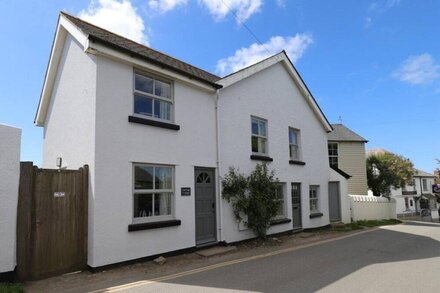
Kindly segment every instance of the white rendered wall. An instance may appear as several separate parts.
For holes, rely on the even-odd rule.
[[[44,128],[43,153],[43,168],[56,168],[56,158],[61,157],[63,161],[62,166],[71,169],[76,169],[86,164],[89,164],[89,193],[88,240],[89,244],[88,253],[90,258],[93,251],[90,246],[93,241],[93,226],[94,216],[92,212],[94,193],[94,169],[95,131],[95,108],[96,86],[96,60],[95,56],[84,53],[83,49],[68,33],[58,69]]]
[[[96,122],[96,158],[95,201],[92,212],[95,218],[93,226],[89,232],[93,234],[93,253],[89,254],[89,265],[95,267],[195,246],[194,166],[216,168],[215,92],[207,93],[180,82],[174,82],[174,99],[175,123],[181,126],[179,131],[128,122],[128,116],[133,114],[133,67],[98,55]],[[130,232],[127,227],[133,222],[132,162],[175,165],[174,200],[174,217],[182,221],[180,226]],[[191,187],[191,196],[180,196],[180,187]]]
[[[329,224],[328,203],[328,192],[329,170],[327,152],[327,135],[322,125],[314,114],[283,65],[278,63],[254,75],[224,89],[220,90],[219,110],[220,126],[220,175],[227,173],[230,166],[238,167],[240,172],[248,174],[253,170],[258,162],[250,159],[251,151],[251,116],[257,116],[268,120],[268,154],[274,161],[268,164],[269,168],[276,171],[276,176],[287,185],[285,197],[285,214],[287,218],[292,218],[291,195],[291,182],[302,182],[302,222],[303,228],[311,228],[323,226]],[[239,226],[234,217],[230,204],[223,200],[223,220],[222,224],[224,240],[228,242],[237,241],[254,237],[250,230],[240,231]],[[289,164],[288,126],[300,129],[301,133],[301,160],[305,162],[305,166]],[[321,217],[310,219],[309,202],[309,185],[320,185],[320,210],[324,215]],[[276,233],[292,229],[292,223],[272,226],[269,233]]]
[[[350,199],[348,195],[348,180],[334,170],[330,168],[330,177],[329,181],[332,182],[339,182],[340,196],[340,200],[341,222],[343,223],[351,223]]]
[[[16,264],[16,230],[17,208],[20,170],[20,153],[21,129],[0,124],[0,229],[1,233],[0,242],[0,273],[14,271]]]
[[[350,200],[352,216],[352,221],[365,220],[372,220],[393,219],[397,219],[396,210],[396,202],[394,198],[388,199],[384,197],[380,197],[359,195],[350,195]]]

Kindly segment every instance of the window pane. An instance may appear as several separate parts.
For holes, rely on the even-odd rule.
[[[264,136],[266,136],[266,122],[262,121],[259,121],[259,135]]]
[[[297,132],[295,130],[291,129],[289,131],[289,143],[297,145]]]
[[[277,197],[278,201],[277,214],[279,216],[283,216],[284,214],[284,188],[282,184],[281,184],[277,186]]]
[[[257,153],[258,151],[258,138],[256,137],[252,137],[251,142],[252,148],[252,152],[253,152]]]
[[[157,193],[155,194],[154,195],[154,214],[155,216],[166,215],[171,215],[171,193]]]
[[[156,167],[155,172],[155,189],[172,189],[172,169],[169,167]]]
[[[298,159],[298,147],[295,145],[290,145],[290,158],[293,159]]]
[[[135,89],[141,91],[152,94],[153,92],[153,79],[140,75],[136,74],[135,77]]]
[[[264,154],[266,154],[266,139],[262,138],[258,138],[258,152]]]
[[[153,189],[153,167],[149,166],[136,165],[135,168],[135,189]]]
[[[152,116],[152,99],[144,96],[139,95],[135,95],[134,97],[135,101],[134,100],[135,107],[134,111],[135,113],[149,116]]]
[[[154,103],[154,117],[166,120],[171,120],[171,103],[166,102],[158,100],[155,100]]]
[[[252,134],[258,135],[259,134],[258,127],[258,121],[254,119],[252,119]]]
[[[311,199],[310,202],[310,211],[315,212],[313,211],[318,211],[318,200],[316,199]]]
[[[169,83],[166,83],[161,81],[155,80],[155,95],[167,98],[171,98],[171,87]]]
[[[153,209],[152,211],[153,203],[152,204],[153,195],[151,194],[134,194],[134,218],[143,217],[149,217],[153,215]]]

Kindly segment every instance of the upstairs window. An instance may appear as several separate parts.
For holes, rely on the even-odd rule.
[[[293,160],[300,160],[300,156],[299,137],[299,130],[293,128],[289,128],[289,149],[290,159]]]
[[[252,152],[255,154],[266,155],[268,154],[267,145],[267,120],[262,119],[254,117],[251,117],[251,126],[252,130],[251,143]]]
[[[338,144],[336,143],[328,143],[328,148],[329,162],[330,166],[334,166],[334,167],[338,168]]]
[[[428,191],[428,188],[427,179],[422,179],[423,191]]]
[[[172,95],[172,84],[166,81],[157,79],[151,76],[135,73],[134,76],[134,113],[136,114],[170,122],[172,119],[173,102]]]

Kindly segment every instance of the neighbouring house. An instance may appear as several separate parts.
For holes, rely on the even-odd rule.
[[[1,124],[0,125],[0,229],[1,233],[0,242],[0,282],[5,281],[12,281],[14,277],[14,272],[16,265],[16,235],[17,213],[18,191],[19,190],[20,160],[21,129]]]
[[[391,197],[396,198],[396,211],[398,216],[401,217],[419,215],[422,209],[437,210],[436,198],[432,191],[432,186],[434,183],[435,176],[434,175],[418,169],[414,169],[413,182],[401,188],[391,188]]]
[[[329,163],[332,168],[348,178],[348,193],[356,195],[367,195],[368,190],[366,166],[366,156],[365,145],[368,141],[364,138],[342,124],[331,124],[334,130],[328,134],[328,157]]]
[[[329,211],[329,196],[340,201],[334,205],[333,218],[350,219],[345,211],[337,210],[347,206],[344,195],[347,189],[346,178],[329,168],[327,153],[327,133],[333,129],[284,51],[261,62],[222,78],[174,58],[90,24],[68,14],[61,12],[35,121],[36,125],[44,127],[43,167],[53,168],[61,161],[63,168],[79,168],[85,164],[89,165],[88,265],[93,268],[159,254],[222,242],[230,243],[255,237],[251,231],[235,220],[231,207],[221,196],[221,179],[231,166],[239,168],[240,172],[249,173],[258,163],[267,162],[280,180],[280,208],[269,234],[328,225],[331,217]]]

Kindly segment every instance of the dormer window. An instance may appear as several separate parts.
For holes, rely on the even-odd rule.
[[[152,119],[163,120],[168,122],[172,122],[173,107],[172,88],[172,83],[152,76],[135,72],[134,77],[134,114],[145,117],[151,117]]]

